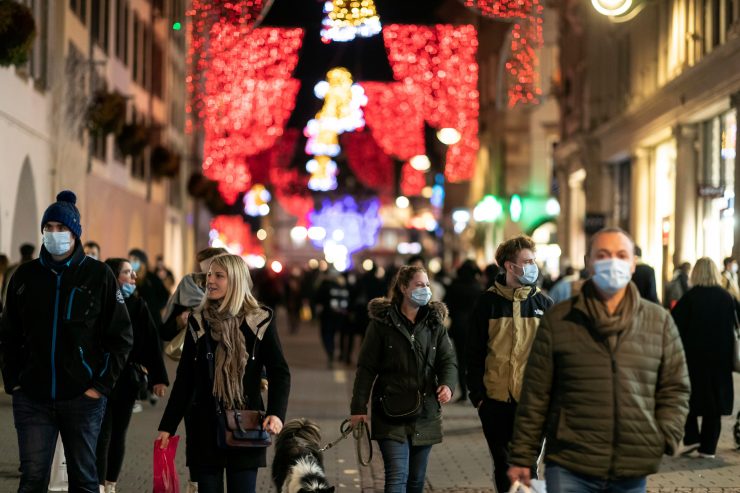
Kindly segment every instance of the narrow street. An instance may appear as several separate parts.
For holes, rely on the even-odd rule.
[[[293,381],[287,418],[306,417],[316,421],[321,427],[325,444],[339,437],[339,425],[347,417],[354,373],[352,368],[327,369],[324,355],[319,342],[318,327],[315,323],[303,324],[298,333],[291,336],[282,322],[281,339],[291,368]],[[467,404],[449,404],[444,410],[446,436],[443,443],[433,447],[428,470],[428,491],[450,493],[492,492],[491,465],[486,445],[477,416],[472,406]],[[740,453],[732,449],[732,419],[726,417],[723,422],[723,431],[716,459],[665,458],[661,473],[649,478],[649,492],[712,493],[740,493]],[[145,403],[143,412],[134,414],[128,435],[127,454],[117,489],[122,493],[151,491],[152,448],[164,401],[153,407]],[[383,479],[382,461],[376,447],[371,467],[361,467],[357,459],[353,439],[346,439],[325,453],[327,475],[340,492],[359,491],[365,492],[382,491]],[[10,398],[3,393],[0,399],[0,487],[0,493],[16,492],[18,477],[18,458],[16,437],[13,425]],[[268,470],[261,470],[258,481],[258,492],[275,492]],[[177,467],[183,486],[186,478],[183,441],[178,452]],[[176,365],[171,363],[169,369],[173,377]],[[740,388],[740,378],[736,375],[736,388]],[[736,411],[740,404],[740,398],[736,395]]]

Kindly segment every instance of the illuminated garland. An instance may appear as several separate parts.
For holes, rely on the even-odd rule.
[[[536,51],[543,44],[542,25],[542,18],[543,6],[539,0],[465,0],[465,6],[476,8],[484,15],[497,19],[517,19],[512,28],[511,51],[511,56],[505,65],[510,79],[508,86],[508,106],[512,107],[518,104],[539,103],[538,97],[541,93],[538,74],[539,62]]]
[[[191,8],[185,12],[190,21],[187,25],[187,31],[190,42],[187,57],[187,68],[186,85],[190,98],[185,110],[189,117],[187,123],[187,128],[190,132],[194,124],[198,124],[203,118],[202,112],[204,108],[203,93],[203,85],[204,77],[209,65],[209,56],[211,52],[208,48],[209,40],[213,26],[218,23],[228,23],[241,26],[245,29],[249,29],[261,12],[263,7],[263,0],[193,0]]]
[[[249,227],[244,221],[241,216],[229,216],[221,215],[213,218],[210,223],[209,245],[213,247],[220,247],[227,248],[230,253],[238,255],[257,254],[263,253],[262,246],[253,236]]]
[[[479,146],[478,137],[479,94],[477,89],[478,77],[478,67],[476,59],[477,45],[477,33],[473,26],[454,26],[446,25],[428,26],[406,25],[391,25],[384,28],[383,33],[390,64],[396,79],[419,89],[424,97],[422,108],[424,117],[429,124],[436,128],[453,127],[461,133],[462,139],[456,144],[449,146],[445,169],[445,176],[450,183],[472,179],[477,151]]]
[[[401,160],[407,160],[414,156],[425,153],[424,132],[424,116],[419,109],[423,104],[424,97],[415,86],[398,82],[393,83],[375,82],[363,82],[362,85],[368,98],[368,102],[364,109],[365,118],[374,139],[386,154],[391,155]]]
[[[392,160],[379,146],[369,131],[345,133],[341,139],[345,155],[350,168],[361,183],[366,186],[374,189],[380,193],[392,193],[393,189],[394,172]]]
[[[302,41],[303,32],[299,29],[264,28],[245,33],[243,27],[221,22],[212,25],[203,102],[205,106],[202,112],[204,133],[204,175],[219,182],[219,189],[227,203],[233,203],[240,192],[246,191],[251,183],[250,157],[272,147],[280,136],[293,109],[300,82],[290,78],[298,59],[297,53]],[[265,172],[261,170],[257,173],[263,179]]]
[[[271,199],[271,195],[264,185],[257,183],[245,195],[243,200],[244,204],[244,210],[245,214],[255,217],[262,216],[266,216],[270,211],[269,203]]]
[[[307,163],[306,168],[312,175],[308,185],[312,190],[321,191],[334,190],[337,186],[336,176],[337,172],[337,164],[330,158],[338,155],[341,151],[337,135],[364,127],[365,123],[362,108],[368,101],[361,86],[354,84],[350,72],[341,66],[327,72],[327,80],[317,83],[314,91],[317,97],[325,101],[321,109],[307,124],[304,133],[307,138],[305,150],[307,154],[316,156]]]
[[[373,0],[327,0],[324,9],[326,16],[322,24],[321,35],[323,43],[328,43],[332,41],[343,42],[350,41],[358,37],[371,37],[381,32],[381,23]]]
[[[289,167],[294,155],[300,133],[299,129],[288,128],[269,152],[269,179],[278,202],[287,213],[298,218],[297,225],[307,225],[307,216],[314,208],[313,199],[307,189],[308,178],[297,170]]]
[[[359,205],[352,196],[347,196],[333,203],[328,200],[324,201],[320,210],[313,212],[309,215],[311,226],[324,229],[325,233],[321,239],[312,240],[316,247],[323,248],[327,261],[331,262],[338,270],[343,271],[351,266],[351,257],[352,253],[375,245],[382,222],[379,214],[380,202],[376,198]]]
[[[400,185],[401,193],[406,196],[416,196],[421,195],[423,189],[426,185],[426,175],[423,171],[419,171],[415,169],[407,162],[403,164],[401,171],[401,181]]]

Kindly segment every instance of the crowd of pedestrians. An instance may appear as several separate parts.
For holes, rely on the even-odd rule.
[[[103,258],[99,243],[83,240],[82,222],[73,192],[65,191],[46,209],[40,226],[43,241],[37,258],[33,244],[21,245],[21,262],[9,266],[8,257],[0,254],[0,355],[5,391],[11,394],[20,455],[20,492],[46,491],[55,443],[60,436],[67,459],[70,491],[115,493],[125,457],[125,437],[133,412],[165,395],[170,384],[164,356],[180,361],[159,427],[158,444],[164,449],[183,420],[190,492],[255,491],[257,470],[267,464],[265,447],[240,448],[227,444],[216,416],[258,410],[264,433],[277,434],[283,429],[290,393],[290,371],[279,342],[275,309],[285,309],[288,338],[299,330],[302,321],[317,320],[327,366],[356,369],[352,400],[347,404],[353,426],[367,423],[383,457],[386,492],[423,492],[430,449],[443,440],[443,405],[452,401],[475,406],[490,452],[496,491],[508,492],[514,482],[529,484],[543,463],[548,491],[646,491],[646,476],[657,471],[663,454],[715,458],[723,416],[733,413],[733,354],[740,291],[735,258],[724,259],[722,271],[709,257],[678,265],[659,300],[655,271],[641,261],[641,251],[626,231],[607,227],[590,237],[583,270],[566,267],[560,279],[550,279],[540,271],[535,242],[523,235],[500,243],[493,263],[484,267],[471,259],[459,261],[454,272],[429,271],[425,257],[419,255],[383,266],[368,258],[350,272],[337,272],[328,265],[292,266],[281,275],[269,269],[249,269],[243,259],[220,248],[207,248],[196,254],[196,271],[176,280],[159,255],[152,264],[146,251],[134,247],[125,258]]]

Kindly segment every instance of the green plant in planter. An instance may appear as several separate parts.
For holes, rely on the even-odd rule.
[[[11,65],[20,66],[27,62],[36,34],[35,22],[31,11],[27,6],[12,0],[0,0],[0,66],[6,67]]]
[[[170,151],[168,148],[162,145],[157,145],[152,151],[150,159],[151,165],[151,171],[153,176],[158,178],[165,177],[173,177],[177,175],[180,167],[180,156],[175,152]]]
[[[147,126],[139,123],[128,123],[123,126],[116,139],[117,144],[121,152],[125,156],[136,156],[140,155],[149,143],[149,130]]]
[[[126,113],[126,99],[120,94],[116,92],[98,91],[94,96],[92,101],[87,110],[86,117],[87,128],[94,134],[102,135],[106,135],[110,133],[119,134],[122,130],[125,123]]]

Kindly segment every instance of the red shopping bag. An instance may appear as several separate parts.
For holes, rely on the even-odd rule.
[[[179,440],[179,436],[171,436],[168,443],[167,448],[163,449],[160,446],[160,439],[154,440],[153,463],[153,493],[179,493],[179,478],[175,466],[175,456]]]

